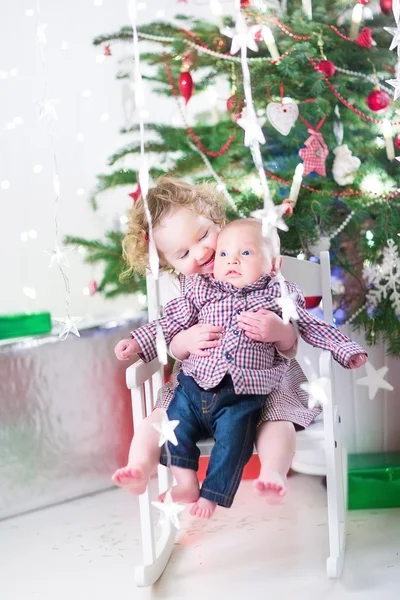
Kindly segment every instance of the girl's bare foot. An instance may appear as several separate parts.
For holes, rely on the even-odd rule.
[[[255,492],[266,498],[267,502],[271,504],[277,504],[281,503],[287,491],[286,486],[286,478],[276,471],[261,471],[260,475],[254,483]]]
[[[144,493],[147,487],[149,476],[148,470],[143,467],[132,467],[128,465],[115,471],[112,477],[112,481],[118,486],[127,489],[131,494],[140,495]]]

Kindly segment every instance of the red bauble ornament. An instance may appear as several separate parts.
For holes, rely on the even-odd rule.
[[[96,281],[95,280],[91,280],[88,284],[89,292],[90,296],[92,296],[97,292],[98,286]]]
[[[322,297],[318,296],[312,297],[314,296],[310,297],[305,297],[305,301],[306,309],[312,309],[318,307],[322,299]]]
[[[111,49],[109,44],[105,46],[104,52],[104,56],[111,56],[112,52],[111,54]]]
[[[394,143],[396,147],[396,148],[400,149],[400,134],[397,134],[394,139]]]
[[[192,95],[193,87],[193,81],[191,76],[189,72],[185,71],[180,74],[178,84],[180,92],[184,98],[186,104],[187,104]]]
[[[262,28],[261,28],[257,30],[256,30],[254,34],[254,38],[255,42],[262,42],[264,38],[263,37]]]
[[[325,74],[328,77],[332,77],[335,73],[336,69],[334,64],[332,61],[328,60],[321,60],[317,65],[318,70]]]
[[[244,104],[243,99],[242,97],[235,95],[231,95],[228,99],[226,103],[227,109],[230,112],[241,112],[243,108]]]
[[[358,3],[364,5],[370,4],[369,3],[369,1],[371,0],[357,0]]]
[[[250,0],[240,0],[240,6],[243,8],[249,7],[251,3]]]
[[[383,111],[387,109],[391,102],[390,96],[384,91],[378,88],[373,90],[366,98],[366,103],[369,109],[374,112],[379,112]]]
[[[380,0],[380,6],[381,10],[384,14],[388,14],[392,12],[392,0]]]
[[[131,193],[128,195],[132,198],[133,202],[134,205],[141,195],[141,191],[140,184],[137,184],[137,186],[135,190]]]

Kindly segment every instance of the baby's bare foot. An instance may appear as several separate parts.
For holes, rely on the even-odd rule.
[[[135,467],[127,466],[116,470],[112,477],[112,481],[117,485],[126,489],[133,494],[140,495],[144,493],[148,483],[149,475],[146,469],[142,467]]]
[[[171,496],[174,502],[188,503],[192,503],[197,501],[199,497],[199,486],[197,478],[192,483],[182,484],[182,483],[172,487],[171,492]],[[159,501],[163,503],[165,496],[166,492],[159,496]]]
[[[217,504],[204,498],[200,497],[197,501],[192,507],[190,511],[190,514],[199,518],[208,519],[212,516],[216,508]]]
[[[286,486],[286,478],[276,471],[264,471],[266,472],[261,472],[259,478],[254,483],[255,492],[266,498],[267,502],[271,504],[277,504],[281,503],[287,491]]]

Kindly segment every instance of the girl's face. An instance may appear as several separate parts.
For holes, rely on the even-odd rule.
[[[209,274],[213,272],[215,252],[220,227],[206,217],[185,208],[180,208],[163,219],[154,230],[154,239],[157,249],[164,260],[168,263],[177,271],[185,275],[200,274]]]

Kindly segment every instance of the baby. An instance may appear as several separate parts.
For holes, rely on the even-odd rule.
[[[271,278],[271,259],[268,252],[268,243],[262,236],[261,224],[253,219],[243,219],[229,224],[219,233],[213,275],[197,275],[187,279],[185,296],[166,304],[164,315],[158,322],[162,328],[167,344],[179,332],[197,323],[207,323],[225,327],[223,337],[208,357],[191,355],[183,362],[182,371],[177,378],[179,383],[167,412],[169,417],[180,421],[176,431],[178,446],[169,445],[172,469],[178,484],[179,497],[198,498],[191,510],[192,514],[202,517],[210,517],[218,505],[230,507],[240,482],[243,469],[252,454],[259,412],[267,394],[280,385],[288,369],[289,361],[277,352],[274,344],[259,342],[246,336],[238,326],[238,315],[243,311],[265,309],[273,312],[278,338],[280,328],[284,328],[279,308],[280,286],[278,280]],[[366,361],[366,355],[362,348],[344,336],[338,331],[305,311],[303,295],[296,285],[287,282],[288,291],[294,295],[299,318],[297,325],[303,338],[314,345],[331,350],[335,359],[345,367],[358,367]],[[134,331],[132,340],[122,340],[116,347],[117,357],[124,359],[137,352],[146,362],[155,358],[156,321]],[[195,443],[200,439],[211,435],[215,440],[206,477],[200,491],[196,474],[199,452]],[[165,447],[160,462],[167,464]]]

